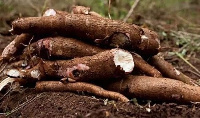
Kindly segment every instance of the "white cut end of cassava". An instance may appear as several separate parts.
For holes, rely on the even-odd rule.
[[[12,27],[9,31],[9,32],[13,32],[13,25]]]
[[[149,38],[145,35],[141,35],[141,39],[143,40],[147,40]]]
[[[11,69],[7,71],[6,74],[11,77],[20,77],[20,72],[16,69]]]
[[[85,15],[88,15],[89,13],[89,11],[87,10],[85,10],[83,11]]]
[[[120,66],[121,68],[122,69],[127,73],[128,73],[132,72],[134,67],[134,63],[132,54],[126,51],[120,49],[114,52],[115,53],[114,56],[114,62],[117,68],[117,66]]]
[[[71,78],[67,78],[68,82],[72,82],[72,83],[77,81]]]
[[[150,108],[146,108],[146,110],[149,114],[151,111],[151,109]]]
[[[56,11],[53,9],[49,9],[46,11],[45,12],[43,15],[44,16],[56,16]]]
[[[174,68],[174,70],[176,74],[176,75],[180,75],[180,71],[178,71],[178,70]]]
[[[7,77],[7,78],[0,82],[0,92],[8,83],[12,83],[16,80],[13,78]]]
[[[40,74],[41,74],[39,70],[35,70],[31,71],[31,77],[38,79],[39,79]]]

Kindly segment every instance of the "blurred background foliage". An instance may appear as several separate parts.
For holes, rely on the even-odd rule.
[[[129,23],[133,23],[139,25],[143,27],[147,27],[154,30],[158,32],[158,33],[161,38],[161,42],[168,42],[163,44],[166,46],[169,42],[174,44],[178,48],[176,51],[184,56],[185,55],[193,55],[200,51],[200,0],[140,0],[138,4],[131,15],[127,21]],[[0,0],[0,21],[1,19],[0,26],[0,31],[7,31],[11,27],[10,25],[13,20],[20,17],[33,16],[41,16],[44,11],[49,8],[53,8],[58,10],[62,10],[70,12],[72,6],[76,5],[80,5],[90,7],[94,11],[95,11],[103,16],[108,17],[109,5],[109,0]],[[110,14],[112,19],[123,20],[127,14],[133,4],[134,4],[135,0],[111,0],[110,9]]]

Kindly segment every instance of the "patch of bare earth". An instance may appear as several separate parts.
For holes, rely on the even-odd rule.
[[[23,117],[21,118],[32,117],[36,117],[40,118],[45,117],[55,117],[59,118],[63,117],[82,118],[82,117],[103,118],[107,117],[112,118],[117,118],[140,117],[152,117],[156,118],[156,117],[160,118],[169,117],[200,117],[200,105],[198,104],[183,105],[179,105],[175,103],[169,103],[151,104],[150,111],[149,113],[143,104],[143,108],[140,107],[131,103],[112,102],[112,101],[107,102],[103,99],[98,99],[93,97],[87,96],[81,94],[65,92],[66,93],[56,92],[52,92],[36,93],[32,90],[29,89],[21,93],[13,93],[8,99],[8,97],[1,102],[1,111],[8,110],[8,111],[16,107],[20,107],[20,105],[25,104],[26,101],[31,101],[20,109],[13,113],[8,116],[14,118]]]

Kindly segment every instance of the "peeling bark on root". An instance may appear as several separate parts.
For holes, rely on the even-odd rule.
[[[37,91],[41,92],[48,91],[54,91],[61,92],[70,91],[74,92],[79,91],[77,92],[81,91],[91,93],[95,95],[116,100],[118,100],[123,102],[127,102],[130,100],[123,95],[119,93],[106,90],[105,90],[102,88],[98,86],[91,84],[82,82],[70,83],[65,83],[65,84],[61,82],[57,81],[41,81],[36,83],[36,87],[35,87]]]
[[[25,47],[24,45],[27,45],[33,36],[34,35],[28,34],[23,34],[19,35],[9,44],[5,47],[3,51],[1,56],[3,57],[1,58],[8,59],[21,53],[22,51]]]
[[[183,102],[200,102],[200,87],[192,86],[184,83],[180,81],[167,78],[158,78],[143,76],[131,76],[131,75],[119,81],[112,83],[110,83],[106,89],[109,90],[119,92],[126,96],[133,97],[131,98],[135,97],[145,99],[155,100],[164,101]]]
[[[38,75],[44,75],[39,73],[45,73],[47,77],[48,76],[60,78],[70,78],[71,80],[78,81],[100,80],[105,79],[117,78],[121,77],[126,74],[131,73],[134,67],[134,63],[132,55],[128,52],[121,49],[111,49],[113,50],[108,50],[97,54],[93,56],[87,56],[80,58],[75,58],[71,60],[67,60],[47,61],[43,61],[33,68],[26,70],[20,70],[20,74],[18,75],[24,75],[19,77],[28,77],[33,78],[33,75],[31,73],[36,71],[40,74],[35,74]],[[39,79],[43,77],[38,76],[38,78]],[[37,78],[35,75],[34,78]]]
[[[194,80],[193,80],[189,77],[184,74],[176,69],[177,68],[173,67],[174,66],[163,59],[164,58],[157,56],[159,55],[157,55],[153,56],[150,60],[150,63],[158,69],[164,76],[174,79],[179,80],[183,82],[191,85],[195,85],[197,86],[199,85],[195,84]]]
[[[115,33],[119,33],[126,34],[124,35],[129,39],[124,41],[129,43],[129,45],[124,47],[125,49],[130,50],[134,50],[138,51],[142,54],[151,55],[157,54],[160,46],[158,42],[154,39],[142,40],[141,29],[141,28],[122,22],[103,18],[98,17],[89,15],[79,14],[67,14],[64,16],[59,15],[55,16],[37,17],[22,18],[15,21],[12,24],[13,27],[12,32],[18,34],[25,32],[28,33],[39,33],[54,32],[58,32],[59,34],[63,34],[81,39],[89,39],[87,40],[93,42],[97,39],[105,40],[106,39],[112,38]]]

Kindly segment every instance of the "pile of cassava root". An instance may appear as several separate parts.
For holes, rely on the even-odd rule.
[[[159,40],[156,33],[146,28],[142,28],[136,25],[128,24],[123,22],[102,17],[102,16],[86,7],[80,6],[74,6],[71,13],[49,9],[46,11],[42,17],[36,17],[20,18],[12,22],[12,29],[9,31],[13,34],[17,34],[17,36],[3,51],[1,57],[1,69],[6,76],[0,84],[0,90],[5,89],[8,83],[19,83],[20,86],[25,86],[34,85],[35,89],[40,92],[47,91],[82,91],[106,98],[127,102],[132,98],[138,98],[163,101],[186,102],[200,102],[200,88],[195,81],[174,68],[171,64],[167,62],[161,57],[157,55],[161,49]]]

